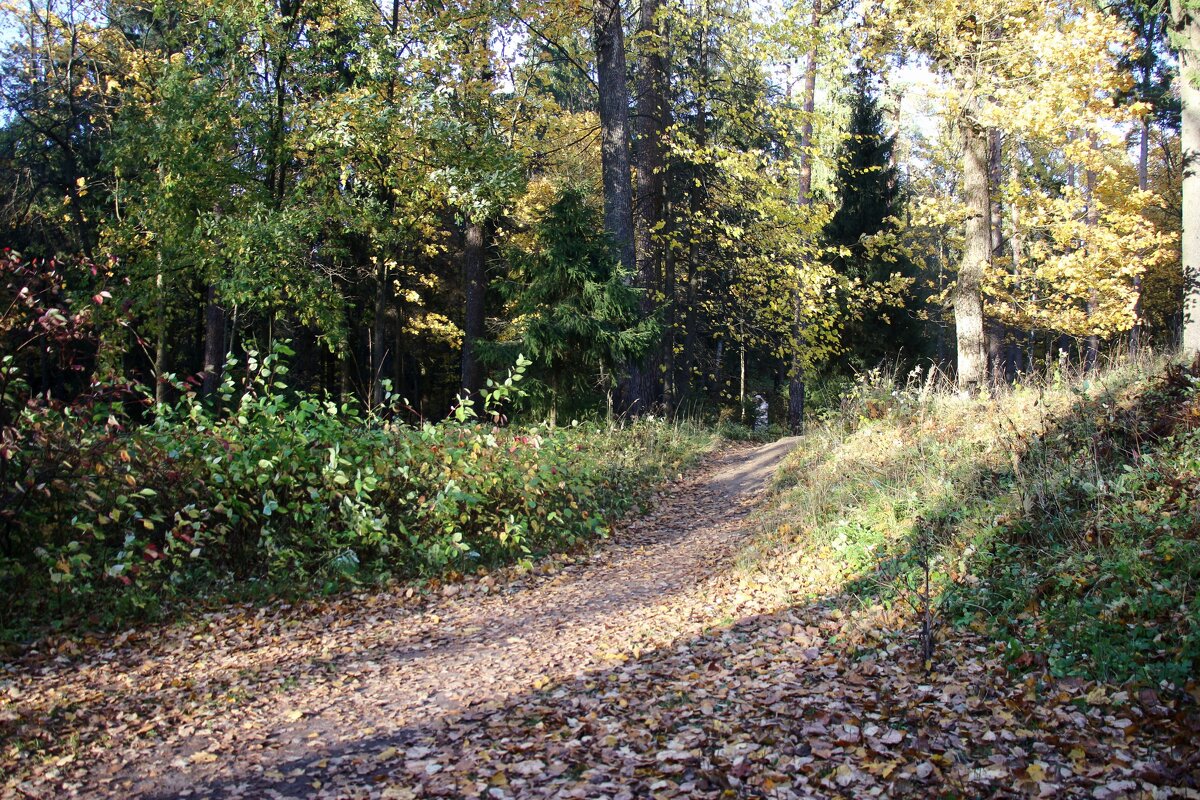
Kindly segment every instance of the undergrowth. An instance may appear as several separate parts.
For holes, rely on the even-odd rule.
[[[1186,684],[1200,663],[1200,365],[1185,368],[1162,359],[1119,363],[1095,374],[1070,376],[1054,372],[976,399],[959,397],[939,374],[867,374],[807,436],[779,474],[779,499],[766,518],[769,533],[745,556],[747,566],[784,562],[797,590],[810,596],[844,595],[863,608],[913,619],[927,601],[941,624],[969,626],[989,634],[1015,667],[1044,667],[1058,675]]]
[[[517,391],[523,360],[513,375],[442,424],[405,424],[396,416],[289,389],[286,345],[273,353],[229,365],[217,402],[202,402],[188,390],[177,403],[153,407],[145,390],[70,405],[29,402],[8,426],[0,549],[0,640],[18,641],[50,626],[65,628],[102,626],[152,618],[196,601],[330,591],[369,582],[467,572],[505,562],[527,560],[606,535],[609,524],[713,443],[713,437],[696,426],[647,419],[616,428],[593,424],[559,427],[495,424],[493,411]]]

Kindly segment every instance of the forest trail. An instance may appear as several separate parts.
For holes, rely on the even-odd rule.
[[[944,631],[933,662],[925,664],[914,647],[913,620],[846,597],[838,580],[819,584],[799,567],[789,540],[758,539],[770,518],[752,513],[765,504],[761,491],[792,442],[757,448],[739,445],[712,455],[700,471],[664,486],[648,516],[631,519],[589,555],[549,558],[529,574],[512,570],[439,587],[432,597],[411,597],[408,590],[268,607],[241,606],[184,624],[78,643],[62,640],[3,668],[0,681],[0,799],[12,798],[450,798],[631,800],[635,798],[982,797],[1194,797],[1200,781],[1200,712],[1194,698],[1009,669],[1002,647],[963,627]],[[752,564],[741,561],[752,542],[759,556]]]
[[[747,517],[794,438],[759,447],[737,446],[715,454],[699,472],[665,486],[650,514],[632,519],[588,556],[551,558],[529,574],[497,584],[488,578],[446,585],[434,600],[421,604],[402,595],[377,594],[309,607],[248,609],[206,616],[200,624],[119,639],[92,652],[62,652],[40,664],[31,682],[18,675],[9,692],[24,723],[67,707],[77,719],[56,734],[81,735],[87,753],[40,772],[19,789],[37,797],[65,794],[126,797],[355,795],[350,786],[373,787],[393,756],[424,733],[446,727],[447,719],[504,708],[516,697],[607,669],[719,623],[728,611],[720,600],[729,565],[752,528]]]

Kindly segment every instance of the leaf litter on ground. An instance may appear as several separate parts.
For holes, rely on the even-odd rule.
[[[1198,693],[1112,686],[1012,669],[996,646],[969,629],[944,630],[931,670],[916,653],[913,620],[856,607],[832,589],[821,595],[788,558],[760,562],[752,572],[735,568],[738,552],[756,533],[753,496],[728,494],[723,475],[749,459],[747,448],[714,455],[706,469],[665,487],[650,515],[630,521],[591,554],[565,554],[533,567],[467,578],[454,592],[397,590],[297,604],[234,607],[183,625],[142,629],[107,638],[49,640],[2,667],[0,797],[143,797],[516,798],[990,796],[1195,797],[1200,780]]]

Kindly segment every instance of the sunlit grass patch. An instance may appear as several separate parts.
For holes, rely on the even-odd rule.
[[[974,400],[912,380],[905,386],[877,372],[859,385],[840,411],[814,428],[778,474],[778,498],[762,517],[763,535],[741,555],[743,571],[769,570],[798,597],[837,596],[861,608],[883,609],[897,625],[908,625],[927,587],[940,621],[985,629],[1018,664],[1041,664],[1057,672],[1112,678],[1186,680],[1200,656],[1200,603],[1197,599],[1200,471],[1196,377],[1159,361],[1117,365],[1095,375],[1032,381]]]

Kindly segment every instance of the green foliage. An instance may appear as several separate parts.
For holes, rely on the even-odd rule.
[[[830,262],[839,275],[868,283],[885,282],[895,272],[912,279],[914,269],[897,249],[885,245],[887,235],[895,233],[904,214],[904,199],[899,175],[895,165],[895,136],[888,136],[882,110],[871,84],[872,75],[861,66],[853,79],[849,122],[837,163],[834,185],[840,203],[821,233],[830,254]],[[884,304],[850,323],[844,336],[851,359],[859,365],[876,363],[889,354],[907,350],[906,356],[913,356],[918,333],[903,306],[902,297],[901,302]]]
[[[329,589],[368,579],[430,575],[529,558],[605,535],[610,521],[631,506],[656,479],[679,468],[702,444],[702,436],[651,420],[615,432],[581,428],[501,428],[482,420],[518,393],[527,360],[485,394],[478,409],[465,403],[450,423],[412,426],[288,387],[287,347],[279,344],[272,353],[229,363],[217,403],[207,406],[187,392],[177,404],[156,406],[152,423],[132,427],[126,400],[78,408],[31,404],[20,412],[19,428],[27,446],[6,454],[6,469],[22,495],[16,513],[10,514],[0,567],[0,586],[13,601],[0,612],[0,627],[10,633],[49,619],[75,624],[138,616],[216,589],[230,592],[311,586]]]
[[[1019,455],[1012,477],[1021,512],[1001,521],[992,550],[981,550],[973,567],[982,580],[970,592],[956,591],[947,597],[951,613],[964,614],[977,605],[1004,636],[1016,662],[1045,664],[1058,674],[1082,673],[1110,679],[1187,682],[1200,664],[1200,605],[1193,590],[1200,579],[1200,518],[1197,514],[1197,488],[1200,477],[1200,382],[1196,372],[1172,366],[1164,376],[1133,387],[1106,387],[1093,396],[1077,391],[1068,417],[1051,421],[1035,434],[1010,429],[1006,444]]]
[[[493,349],[500,354],[515,348],[532,354],[536,375],[548,388],[552,405],[563,395],[588,395],[598,389],[610,391],[625,364],[642,357],[657,340],[659,328],[654,319],[639,319],[639,293],[620,270],[608,241],[601,231],[599,216],[581,192],[570,189],[563,191],[534,229],[531,249],[511,248],[509,258],[512,268],[505,289],[512,303],[510,314],[514,321],[503,337],[504,346]]]
[[[895,226],[895,221],[903,211],[898,172],[893,164],[896,137],[886,135],[883,114],[871,84],[871,75],[861,67],[854,77],[850,117],[838,161],[834,183],[839,202],[836,210],[822,231],[827,243],[834,248],[833,261],[839,272],[861,278],[879,280],[886,277],[892,269],[876,255],[867,252],[863,239]]]

